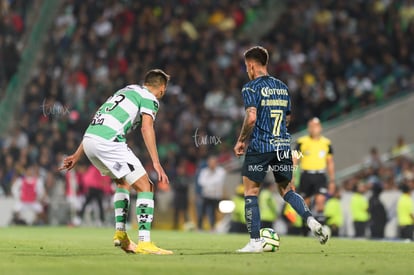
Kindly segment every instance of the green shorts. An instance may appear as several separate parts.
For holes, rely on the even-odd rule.
[[[259,153],[253,153],[246,153],[245,159],[242,168],[242,176],[245,176],[251,180],[258,183],[262,183],[266,177],[267,173],[273,173],[276,183],[278,183],[286,181],[290,181],[292,178],[292,172],[294,168],[290,153],[288,158],[284,158],[275,152]]]

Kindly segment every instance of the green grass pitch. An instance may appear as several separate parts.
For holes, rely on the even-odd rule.
[[[107,228],[28,227],[0,228],[0,274],[26,275],[37,274],[79,275],[88,274],[100,275],[109,274],[149,274],[153,275],[164,274],[172,275],[179,274],[207,274],[211,275],[232,274],[318,274],[412,274],[414,267],[414,243],[372,241],[366,240],[332,239],[323,247],[315,238],[281,236],[281,247],[277,253],[239,254],[234,251],[246,244],[248,235],[215,234],[198,232],[152,231],[152,238],[160,247],[173,250],[175,255],[135,255],[127,254],[112,246],[113,229]],[[131,238],[136,239],[136,231],[129,230]]]

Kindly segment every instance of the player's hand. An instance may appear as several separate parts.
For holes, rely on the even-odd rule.
[[[158,182],[160,182],[165,184],[169,184],[169,180],[167,175],[166,174],[164,170],[160,164],[161,163],[153,163],[154,170],[157,172],[158,176]]]
[[[245,155],[245,150],[246,144],[244,142],[238,141],[234,147],[234,152],[237,157],[239,157],[243,155],[244,153]]]
[[[79,158],[80,157],[75,154],[68,156],[65,158],[64,158],[62,166],[59,168],[58,169],[59,171],[66,170],[70,170],[75,166],[79,159]]]

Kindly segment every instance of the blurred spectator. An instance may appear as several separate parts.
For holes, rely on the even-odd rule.
[[[202,187],[200,183],[200,177],[201,171],[208,166],[207,163],[207,151],[205,146],[204,146],[202,147],[201,147],[203,154],[198,163],[195,175],[194,184],[195,206],[196,210],[197,222],[197,226],[199,226],[199,222],[202,222],[203,217],[203,204]]]
[[[29,165],[22,175],[13,182],[12,191],[13,196],[16,201],[14,210],[13,221],[14,224],[27,224],[29,225],[34,224],[38,225],[47,223],[47,215],[45,211],[45,206],[47,203],[47,197],[44,180],[39,175],[39,167],[36,165]]]
[[[99,212],[99,219],[96,224],[101,226],[105,224],[105,215],[103,205],[103,201],[105,192],[112,183],[112,180],[107,176],[102,176],[98,169],[94,165],[89,165],[84,174],[83,175],[82,179],[85,190],[86,195],[85,200],[79,213],[79,217],[83,220],[84,219],[84,215],[86,208],[91,202],[95,201],[97,204]]]
[[[173,228],[176,230],[180,228],[180,215],[183,218],[184,224],[188,224],[190,222],[188,210],[189,193],[190,179],[187,175],[186,168],[186,163],[185,165],[186,159],[179,162],[176,170],[176,174],[173,181],[171,185],[173,189],[174,195],[174,205]]]
[[[387,221],[387,214],[384,206],[380,199],[380,195],[382,191],[382,187],[380,183],[375,183],[372,188],[372,194],[369,200],[369,208],[370,222],[369,220],[370,234],[371,238],[380,239],[384,238],[384,234],[385,228]]]
[[[81,210],[85,200],[85,189],[83,181],[83,176],[86,171],[87,166],[83,163],[77,163],[79,164],[73,168],[75,169],[70,170],[65,173],[65,181],[66,185],[65,191],[66,199],[68,203],[69,207],[69,219],[68,224],[70,225],[79,226],[81,222],[80,217],[79,219],[78,214]]]
[[[351,199],[351,213],[354,226],[355,233],[354,237],[359,238],[366,238],[366,229],[370,218],[369,213],[369,206],[367,198],[364,195],[367,190],[366,186],[362,183],[358,183],[358,184],[354,186],[354,192]]]
[[[403,184],[400,189],[401,189],[402,193],[398,201],[397,207],[397,211],[399,231],[399,238],[413,240],[414,238],[413,234],[414,230],[414,203],[411,197],[411,191],[409,185]]]
[[[330,227],[331,232],[331,236],[336,237],[340,236],[339,235],[339,229],[343,226],[344,222],[343,211],[340,200],[341,194],[340,190],[341,189],[337,188],[333,196],[327,200],[326,204],[325,205],[324,214],[326,218],[326,225]]]
[[[218,204],[221,199],[223,199],[224,186],[226,174],[226,172],[224,168],[218,165],[216,156],[210,156],[207,161],[207,167],[203,168],[200,172],[198,180],[201,187],[202,202],[202,211],[201,216],[198,217],[198,229],[203,229],[203,219],[206,213],[209,221],[210,230],[214,230],[216,222],[216,212],[218,208]]]
[[[287,224],[287,234],[290,235],[300,235],[304,234],[303,225],[303,220],[299,214],[297,214],[297,213],[289,203],[284,203],[282,210],[282,216],[283,218]]]
[[[7,149],[10,147],[15,147],[20,150],[25,149],[28,145],[29,141],[28,140],[28,136],[27,134],[22,127],[16,126],[4,140],[3,145],[4,148]]]
[[[2,172],[1,174],[2,178],[0,182],[3,190],[3,193],[7,196],[11,195],[11,190],[12,184],[14,181],[19,175],[19,174],[16,163],[15,162],[15,158],[13,152],[10,151],[12,150],[5,150],[4,155],[3,153],[1,157],[2,159]]]
[[[402,163],[401,164],[400,168],[396,171],[395,170],[396,176],[396,180],[399,184],[403,182],[403,181],[407,181],[409,182],[413,180],[414,180],[414,168],[413,170],[414,165],[413,161],[409,158],[402,158],[400,157]]]
[[[382,164],[382,160],[380,155],[376,147],[372,147],[370,150],[370,154],[365,161],[366,166],[373,169],[374,171],[378,171]]]
[[[235,194],[232,198],[232,202],[234,203],[234,209],[232,213],[230,224],[229,232],[232,233],[247,233],[247,230],[245,218],[245,212],[244,191],[244,187],[241,183],[236,187],[236,191]]]
[[[402,155],[408,154],[410,150],[409,146],[406,143],[403,136],[399,136],[396,143],[392,148],[391,152],[393,157],[396,157]]]
[[[207,93],[204,102],[204,106],[207,110],[216,115],[221,115],[222,110],[223,111],[227,111],[220,107],[223,103],[224,97],[224,92],[222,88],[220,87],[215,87]]]
[[[260,212],[261,224],[261,228],[273,228],[273,225],[277,218],[278,209],[277,208],[277,202],[275,196],[276,184],[268,181],[265,181],[262,186],[262,188],[259,194],[258,200]]]

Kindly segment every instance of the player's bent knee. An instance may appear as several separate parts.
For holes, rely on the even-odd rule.
[[[279,193],[283,198],[285,194],[291,190],[293,190],[290,184],[289,185],[290,181],[286,180],[287,181],[280,181],[276,183],[278,187],[279,191]]]
[[[113,179],[113,180],[116,184],[118,188],[130,189],[129,188],[130,185],[126,182],[124,178],[120,178],[122,179]]]
[[[141,179],[146,173],[145,169],[142,167],[137,169],[136,169],[128,174],[124,177],[126,182],[130,185],[132,185]]]
[[[284,189],[290,188],[289,183],[291,182],[288,180],[284,180],[282,181],[278,181],[277,183],[279,186],[280,187]]]

